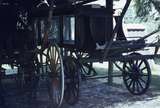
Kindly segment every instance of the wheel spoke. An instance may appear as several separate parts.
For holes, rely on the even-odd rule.
[[[128,86],[131,87],[132,83],[133,83],[133,79],[132,79],[129,84]]]
[[[146,84],[146,81],[143,79],[141,78],[143,77],[138,78],[145,84]]]
[[[55,65],[57,65],[60,61],[60,57],[59,55],[55,61]]]
[[[127,76],[131,76],[133,74],[129,71],[125,71],[125,75]]]
[[[144,72],[142,71],[148,68],[146,66],[141,69],[139,70],[142,72]]]
[[[133,67],[134,62],[130,61],[129,64],[132,69]]]
[[[53,51],[51,47],[49,50],[49,55],[51,59],[54,59]]]
[[[55,62],[57,57],[58,53],[57,55],[58,52],[55,50],[59,50],[55,48],[54,50]],[[57,63],[55,63],[55,64],[56,64]]]
[[[129,80],[134,80],[131,78],[132,74],[132,73],[125,71],[127,72],[124,72],[123,76],[125,76],[124,79],[127,83]]]
[[[127,70],[131,72],[132,69],[126,65],[126,68],[129,69]]]
[[[56,71],[58,74],[61,70],[61,68],[59,67],[58,68],[57,66]]]
[[[137,92],[140,92],[138,81],[136,81],[136,85],[137,89],[136,88]]]
[[[131,79],[128,75],[127,77],[129,77],[124,79],[125,81],[129,81]]]
[[[138,65],[138,68],[140,68],[141,64],[142,66],[143,61],[142,59]]]
[[[135,65],[137,66],[138,64],[138,60],[134,60],[136,61]]]
[[[148,74],[143,73],[142,75],[141,73],[141,78],[143,76],[148,77]]]
[[[55,60],[55,64],[58,64],[60,61],[60,56],[57,51],[57,55]]]
[[[135,92],[135,81],[133,79],[132,91]]]
[[[140,81],[138,80],[137,79],[137,83],[140,85],[141,89],[144,89]]]
[[[149,75],[146,71],[144,74],[144,72],[140,70],[139,74],[140,74],[141,77],[145,76],[148,77]],[[143,70],[144,70],[144,69],[143,68]]]

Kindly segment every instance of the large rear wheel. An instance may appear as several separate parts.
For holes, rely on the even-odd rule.
[[[56,43],[54,43],[48,47],[47,51],[46,62],[47,66],[45,67],[47,67],[47,71],[49,76],[48,81],[49,87],[48,85],[49,91],[49,95],[51,102],[52,107],[55,108],[59,108],[61,105],[63,100],[64,90],[64,70],[62,58],[60,51],[60,49]]]

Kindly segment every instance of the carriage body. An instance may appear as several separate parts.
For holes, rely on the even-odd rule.
[[[76,49],[81,51],[88,52],[94,51],[96,48],[96,44],[103,45],[104,45],[106,41],[110,41],[112,36],[113,28],[113,15],[114,11],[112,6],[108,5],[108,7],[106,7],[98,5],[82,5],[77,7],[73,6],[64,8],[55,8],[53,13],[52,24],[51,30],[49,34],[49,40],[51,41],[56,40],[61,47]],[[25,45],[29,47],[28,49],[35,49],[37,45],[41,45],[42,44],[43,34],[41,34],[44,24],[47,19],[48,15],[49,8],[44,7],[40,8],[31,8],[29,11],[28,8],[30,7],[29,2],[24,3],[18,2],[20,5],[16,4],[18,3],[12,4],[2,4],[1,7],[1,13],[3,14],[1,18],[0,17],[1,23],[1,42],[2,44],[0,49],[2,50],[11,47],[9,50],[15,49],[13,50],[24,50]],[[34,31],[33,30],[29,30],[30,28],[34,29],[34,23],[37,27],[34,36],[30,33]],[[39,20],[39,23],[38,21],[40,28],[35,24],[37,20]],[[7,43],[7,40],[11,40],[8,43],[11,43],[5,45],[5,43]],[[10,14],[11,9],[12,10],[12,14]],[[33,3],[31,4],[35,4],[37,3]]]
[[[58,24],[54,19],[53,22],[53,27],[55,26],[54,24],[57,24],[58,30],[59,30],[57,36],[56,36],[60,46],[73,49],[77,49],[77,50],[86,52],[93,51],[96,49],[96,43],[103,45],[105,44],[105,41],[109,41],[110,37],[111,39],[111,34],[113,29],[112,26],[113,26],[112,19],[113,21],[112,16],[106,15],[107,12],[106,11],[105,7],[98,6],[98,8],[96,7],[92,7],[92,5],[86,5],[74,10],[74,11],[68,14],[57,17]],[[107,26],[104,24],[107,23]],[[53,31],[54,33],[54,28]],[[50,35],[53,36],[55,35]],[[107,28],[107,32],[106,30]]]
[[[24,1],[20,6],[16,3],[10,4],[3,4],[0,8],[0,13],[4,13],[0,19],[0,38],[1,36],[0,45],[0,56],[1,64],[9,64],[17,67],[24,72],[19,71],[21,84],[28,81],[28,87],[32,87],[33,91],[37,87],[35,81],[39,81],[40,77],[44,78],[44,73],[47,78],[49,96],[53,106],[57,108],[61,106],[64,97],[68,103],[73,104],[78,101],[79,91],[79,87],[80,77],[83,73],[83,67],[86,66],[89,70],[88,75],[91,69],[93,71],[92,63],[97,62],[114,62],[117,67],[121,70],[124,81],[127,88],[132,94],[139,95],[145,93],[149,86],[151,73],[149,65],[146,59],[155,57],[155,55],[148,55],[144,56],[136,52],[143,49],[147,46],[144,39],[150,35],[147,35],[135,41],[128,41],[123,32],[122,21],[131,1],[132,0],[127,0],[126,4],[120,16],[114,16],[113,1],[111,0],[106,0],[106,6],[94,5],[90,5],[86,4],[96,0],[59,0],[56,2],[51,2],[51,6],[45,3],[38,3],[38,5],[34,6],[38,2],[32,3],[29,5],[31,1],[26,0],[26,4]],[[142,85],[140,81],[142,77],[147,77]],[[148,45],[156,47],[160,44],[154,43]],[[115,63],[119,61],[124,65],[121,67]],[[115,20],[116,24],[114,28],[113,20]],[[10,14],[10,10],[13,10],[12,14]],[[138,86],[134,86],[136,82]],[[144,69],[146,73],[143,73]]]

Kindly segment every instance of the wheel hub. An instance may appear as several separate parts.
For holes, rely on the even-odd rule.
[[[131,78],[134,80],[138,80],[140,76],[140,70],[137,66],[133,66],[132,71]]]

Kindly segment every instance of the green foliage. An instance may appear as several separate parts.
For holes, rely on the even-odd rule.
[[[149,14],[152,9],[151,0],[135,0],[136,13],[138,17],[143,17],[144,18]]]
[[[160,0],[152,0],[152,2],[156,10],[160,13]]]
[[[159,21],[160,19],[159,15],[157,18],[156,14],[160,14],[160,0],[134,0],[135,4],[134,7],[135,5],[136,12],[136,16],[140,18],[141,20],[141,21],[145,22],[149,20],[150,19],[154,19],[155,21]],[[156,9],[157,12],[155,12]]]

